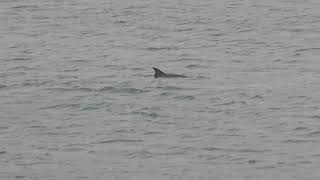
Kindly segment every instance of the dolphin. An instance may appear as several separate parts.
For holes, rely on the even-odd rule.
[[[157,68],[153,67],[154,72],[155,70],[154,78],[182,78],[187,76],[175,74],[168,74],[163,72]]]

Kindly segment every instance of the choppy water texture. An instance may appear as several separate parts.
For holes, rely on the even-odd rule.
[[[71,0],[67,1],[55,0],[38,1],[34,0],[1,0],[0,8],[0,179],[8,180],[15,179],[49,180],[110,179],[169,179],[261,180],[280,179],[315,180],[320,178],[320,84],[320,0],[143,0],[139,1],[119,0]],[[167,72],[188,75],[188,78],[174,79],[153,79],[153,65]]]

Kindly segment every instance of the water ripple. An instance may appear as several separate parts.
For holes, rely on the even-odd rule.
[[[244,101],[232,101],[228,102],[219,104],[216,104],[216,106],[225,106],[237,104],[248,104]]]
[[[192,100],[196,99],[196,97],[189,95],[179,95],[181,96],[176,96],[175,99],[182,100]]]
[[[0,84],[0,89],[6,88],[8,86]]]
[[[77,108],[77,109],[81,107],[81,105],[76,103],[71,103],[69,104],[60,104],[51,106],[43,107],[39,108],[42,109],[56,109],[71,108]]]
[[[307,136],[311,136],[311,137],[315,136],[319,137],[318,136],[320,137],[320,130],[316,130],[316,131],[311,132],[307,134]]]
[[[103,144],[118,143],[132,143],[139,142],[143,142],[143,140],[126,139],[114,139],[112,140],[108,140],[95,142],[95,144]]]
[[[22,57],[18,57],[16,58],[9,59],[6,61],[31,61],[32,59],[33,58]]]
[[[8,152],[6,151],[0,151],[0,155],[5,154]]]
[[[132,114],[145,116],[146,117],[150,117],[155,118],[160,116],[156,113],[152,112],[135,111],[133,111]]]
[[[144,158],[149,158],[153,157],[153,154],[148,151],[144,150],[142,151],[134,152],[127,154],[127,157],[130,158],[139,158],[139,159],[141,158],[146,159]]]
[[[163,86],[158,86],[157,88],[165,90],[182,90],[183,88],[176,86],[167,86],[161,87]]]

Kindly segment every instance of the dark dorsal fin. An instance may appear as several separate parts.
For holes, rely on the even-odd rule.
[[[166,74],[157,68],[153,67],[154,71],[155,71],[154,78],[160,77],[164,77]]]

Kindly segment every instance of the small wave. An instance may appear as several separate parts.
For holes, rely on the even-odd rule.
[[[100,88],[98,91],[102,92],[105,91],[112,91],[117,89],[111,86],[105,86],[107,87]]]
[[[21,86],[26,87],[39,87],[50,83],[50,81],[36,81],[32,82],[25,82],[21,84]]]
[[[186,67],[190,69],[202,68],[203,66],[196,64],[192,64],[187,66]]]
[[[176,150],[178,151],[166,152],[158,153],[154,153],[155,155],[160,156],[174,156],[183,155],[187,153],[187,151],[183,150]]]
[[[66,144],[68,145],[64,145],[62,149],[64,151],[68,151],[72,152],[77,151],[82,151],[86,149],[83,147],[88,147],[91,145],[87,144]]]
[[[9,129],[9,126],[0,126],[0,130],[4,130]]]
[[[84,107],[80,110],[82,111],[86,111],[93,110],[100,109],[100,107],[92,106],[88,106],[90,107]]]
[[[219,151],[234,152],[249,153],[264,153],[268,151],[271,151],[269,150],[264,150],[248,149],[240,149],[226,148],[210,147],[206,147],[208,148],[204,148],[204,150],[211,151]]]
[[[315,115],[310,117],[313,119],[320,119],[320,115]]]
[[[212,147],[206,147],[208,148],[204,148],[204,150],[209,151],[226,151],[228,150],[224,148]]]
[[[131,158],[150,158],[152,157],[152,153],[151,153],[148,151],[142,150],[144,151],[135,152],[127,154],[128,157]]]
[[[225,155],[218,155],[216,156],[210,156],[205,159],[208,160],[210,160],[208,161],[219,159],[225,157]]]
[[[143,140],[139,140],[127,139],[116,139],[112,140],[108,140],[95,142],[95,144],[102,144],[117,143],[130,143],[139,142],[143,142]]]
[[[74,91],[83,92],[92,92],[96,90],[92,88],[76,87],[74,88],[48,88],[48,90],[50,90],[62,92]]]
[[[218,106],[224,106],[236,104],[248,104],[244,101],[232,101],[228,102],[219,104],[216,105]]]
[[[209,77],[203,76],[197,76],[196,79],[211,79]]]
[[[133,111],[132,114],[140,115],[144,116],[151,117],[155,118],[159,116],[157,113],[151,112],[136,111]]]
[[[2,154],[6,154],[8,152],[6,151],[0,151],[0,156]]]
[[[271,165],[268,166],[255,167],[257,168],[255,169],[263,169],[261,170],[268,169],[273,169],[278,167]]]
[[[191,28],[187,28],[185,29],[179,29],[175,31],[178,32],[183,32],[187,31],[191,31],[195,30]]]
[[[316,130],[316,131],[311,132],[306,135],[308,136],[320,136],[320,130]]]
[[[145,50],[151,51],[155,51],[170,50],[176,50],[179,48],[177,47],[150,47]]]
[[[148,91],[140,89],[134,88],[117,88],[110,86],[104,86],[106,87],[98,88],[80,87],[62,88],[48,88],[48,90],[50,90],[62,92],[74,91],[83,92],[103,92],[120,93],[137,94],[141,93],[148,92]]]
[[[18,70],[34,70],[36,69],[31,67],[25,66],[18,66],[11,69]]]
[[[122,20],[118,20],[113,23],[118,24],[126,24],[128,22],[123,20]]]
[[[250,164],[254,164],[258,162],[257,160],[251,159],[253,160],[248,160],[249,165]]]
[[[312,98],[305,96],[289,96],[288,99],[298,99],[309,100]]]
[[[319,51],[320,53],[320,48],[305,48],[301,49],[295,50],[295,53],[303,52],[308,51]]]
[[[308,130],[308,127],[296,127],[294,130],[300,131],[303,130]]]
[[[179,96],[176,96],[175,99],[184,100],[192,100],[196,99],[196,97],[189,95],[183,95]]]
[[[61,104],[59,105],[50,106],[44,107],[39,108],[41,109],[56,109],[71,108],[80,108],[80,104]]]
[[[34,5],[21,5],[19,6],[14,6],[10,8],[15,9],[20,9],[31,8],[35,9],[33,8],[38,8],[38,6]]]
[[[164,92],[159,95],[161,96],[168,96],[172,95],[172,93],[168,92]]]
[[[62,71],[64,72],[76,72],[80,70],[79,68],[74,68],[76,69],[66,69]]]
[[[144,70],[144,68],[134,67],[136,68],[131,68],[131,69],[136,71],[143,70]]]
[[[33,60],[30,58],[15,58],[7,60],[8,61],[24,61]]]
[[[318,153],[310,155],[313,157],[320,157],[320,154]]]
[[[8,87],[5,85],[1,85],[0,83],[0,89]]]
[[[167,90],[182,90],[182,88],[175,86],[165,86],[163,87],[158,87],[156,88]]]
[[[298,163],[303,164],[312,164],[312,161],[308,160],[306,160],[302,161],[298,162]]]
[[[95,110],[98,109],[105,107],[108,107],[112,105],[110,104],[108,104],[104,102],[100,102],[102,103],[97,103],[89,104],[82,108],[81,107],[81,111]]]
[[[47,128],[47,126],[37,125],[32,125],[34,126],[29,126],[29,128],[37,128],[42,129],[43,128]]]
[[[240,33],[244,33],[254,31],[254,29],[242,29],[237,31]]]
[[[60,150],[67,152],[72,152],[83,151],[86,149],[79,147],[66,147],[68,148],[64,148]]]
[[[78,62],[83,63],[90,62],[90,60],[80,59],[76,59],[78,60],[71,60],[68,62]]]
[[[48,164],[52,164],[52,162],[47,161],[49,162],[45,161],[41,161],[37,162],[25,163],[17,163],[14,165],[23,166],[30,166],[37,165]]]
[[[147,92],[144,90],[133,88],[121,88],[117,90],[119,91],[117,92],[124,93],[137,94]]]
[[[251,97],[251,99],[259,99],[263,100],[264,99],[263,96],[259,95],[254,95],[256,96]]]
[[[238,152],[249,153],[264,153],[269,151],[271,150],[266,149],[262,150],[252,149],[241,149],[237,150]]]
[[[309,140],[295,139],[290,139],[282,141],[285,143],[301,143],[312,142],[314,141]]]
[[[202,59],[190,58],[179,58],[181,59],[177,59],[173,61],[179,61],[177,62],[182,61],[193,61],[198,62],[202,61]],[[188,66],[187,65],[187,67],[188,67]]]
[[[151,131],[143,133],[145,135],[150,135],[159,134],[163,134],[163,132],[157,131]]]

